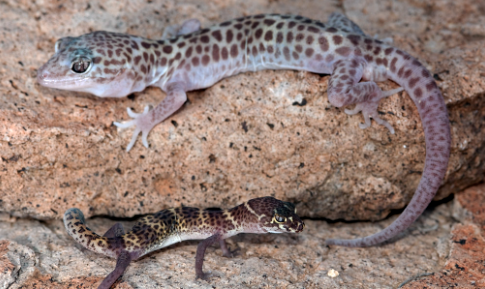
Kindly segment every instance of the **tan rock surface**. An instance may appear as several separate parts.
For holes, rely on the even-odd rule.
[[[452,231],[451,241],[451,249],[443,269],[419,280],[410,283],[403,287],[403,289],[419,288],[427,288],[431,289],[440,288],[485,288],[485,189],[485,185],[484,184],[470,188],[456,195],[454,212],[453,216],[461,222],[455,225]]]

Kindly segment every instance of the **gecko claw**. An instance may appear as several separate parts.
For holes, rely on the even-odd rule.
[[[149,148],[147,137],[152,127],[152,126],[148,127],[147,125],[143,125],[147,122],[144,120],[150,111],[150,106],[146,105],[142,113],[136,113],[132,111],[128,106],[127,110],[127,114],[133,119],[129,121],[123,123],[117,122],[113,122],[114,125],[121,129],[130,128],[128,127],[136,126],[134,131],[130,142],[126,148],[126,151],[129,152],[133,147],[140,132],[142,133],[142,142],[145,147]]]

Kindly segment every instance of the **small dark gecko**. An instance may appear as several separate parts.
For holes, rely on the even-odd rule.
[[[108,289],[124,272],[131,261],[151,252],[185,240],[205,239],[197,247],[195,267],[197,278],[207,279],[208,275],[202,269],[204,255],[207,247],[214,243],[219,242],[224,256],[230,257],[231,253],[227,248],[224,239],[242,233],[300,233],[306,226],[296,213],[294,204],[278,200],[272,197],[254,198],[229,210],[204,210],[196,208],[184,207],[166,209],[154,214],[143,217],[129,232],[125,233],[122,225],[118,223],[113,226],[101,237],[86,226],[83,213],[78,208],[71,208],[64,213],[64,223],[67,231],[76,241],[89,250],[117,259],[116,268],[102,282],[97,289]]]
[[[391,225],[380,232],[367,237],[351,240],[333,239],[327,240],[327,244],[360,247],[376,245],[392,238],[410,226],[422,213],[434,197],[445,176],[450,153],[450,125],[444,99],[435,81],[429,72],[418,60],[401,50],[368,36],[353,22],[341,14],[332,13],[327,24],[300,16],[269,14],[243,17],[221,23],[210,28],[201,29],[198,20],[188,20],[182,25],[177,36],[169,39],[155,40],[124,34],[101,31],[93,32],[77,37],[67,37],[59,39],[55,46],[56,53],[38,71],[38,83],[48,87],[87,92],[103,97],[122,97],[144,89],[148,86],[158,86],[167,93],[165,99],[151,111],[146,106],[143,113],[137,114],[128,109],[128,115],[134,119],[125,123],[113,123],[119,127],[136,127],[133,136],[127,147],[129,152],[141,131],[143,144],[148,147],[147,136],[151,129],[178,110],[188,100],[185,92],[210,86],[223,78],[243,72],[267,69],[293,69],[331,75],[328,86],[328,101],[338,108],[354,104],[355,108],[344,112],[352,115],[362,111],[365,122],[359,126],[364,129],[371,125],[371,118],[394,133],[392,126],[378,116],[377,108],[380,100],[402,90],[406,91],[417,107],[424,131],[426,144],[426,158],[422,177],[415,194],[406,209]],[[402,87],[384,92],[375,84],[390,79]]]

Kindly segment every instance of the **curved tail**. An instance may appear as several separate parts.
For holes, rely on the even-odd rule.
[[[365,247],[375,245],[391,239],[411,225],[422,213],[433,199],[444,178],[447,169],[450,152],[451,137],[450,132],[450,124],[445,103],[442,95],[432,76],[420,62],[408,54],[400,50],[393,48],[393,52],[389,54],[387,66],[388,77],[403,87],[415,103],[419,113],[424,131],[426,146],[426,156],[423,174],[415,194],[404,211],[390,226],[379,232],[367,237],[349,240],[337,239],[330,239],[325,242],[330,245],[338,245],[350,247]]]
[[[77,208],[69,208],[64,214],[63,218],[65,227],[69,235],[77,242],[86,248],[94,252],[102,254],[113,258],[117,258],[120,252],[119,246],[116,246],[116,238],[104,236],[100,236],[87,227],[84,216],[81,210]],[[111,228],[107,233],[111,231]]]

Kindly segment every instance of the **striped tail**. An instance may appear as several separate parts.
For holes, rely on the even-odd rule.
[[[116,246],[116,238],[110,238],[98,235],[86,226],[85,218],[81,210],[77,208],[69,208],[65,213],[63,218],[65,227],[69,235],[77,242],[86,248],[94,252],[102,254],[113,258],[117,258],[120,252],[119,246]]]

